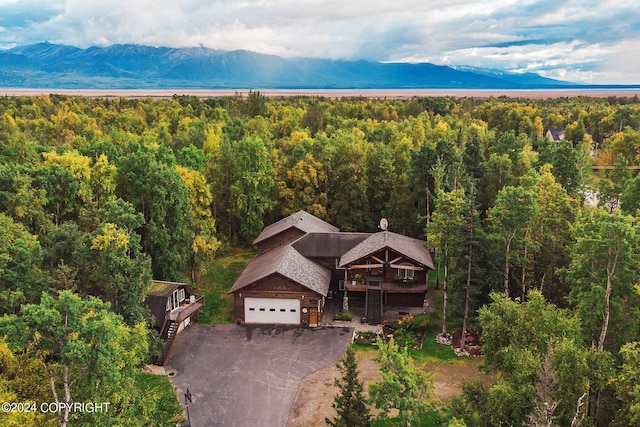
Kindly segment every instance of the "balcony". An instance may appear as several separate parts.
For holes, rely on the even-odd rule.
[[[387,280],[382,280],[383,278],[379,276],[366,276],[363,278],[346,280],[345,285],[347,291],[364,292],[367,290],[367,286],[371,289],[381,289],[386,292],[401,293],[421,293],[426,291],[427,287],[426,283],[410,279],[400,279],[391,281]]]
[[[186,299],[181,305],[169,313],[169,319],[179,323],[185,319],[191,316],[204,306],[204,296],[198,295],[192,295],[190,299]]]

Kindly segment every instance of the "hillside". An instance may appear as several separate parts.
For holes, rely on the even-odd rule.
[[[115,45],[107,47],[92,47],[85,49],[47,43],[39,43],[0,51],[0,87],[35,88],[106,88],[117,89],[140,88],[158,89],[167,88],[300,88],[325,89],[428,88],[503,89],[531,89],[572,86],[572,84],[546,78],[533,74],[514,74],[474,68],[441,66],[428,63],[386,63],[363,61],[340,61],[304,58],[285,58],[242,50],[222,51],[205,48],[175,48],[134,45]]]

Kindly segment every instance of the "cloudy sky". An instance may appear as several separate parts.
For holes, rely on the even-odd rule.
[[[467,65],[520,72],[531,71],[549,77],[589,83],[640,84],[640,5],[638,0],[255,0],[0,0],[0,49],[45,41],[82,47],[130,43],[158,46],[181,47],[204,46],[222,50],[244,49],[287,57],[297,56],[352,60],[431,62],[446,65]]]

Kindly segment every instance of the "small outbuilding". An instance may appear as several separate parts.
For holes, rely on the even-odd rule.
[[[156,364],[163,365],[176,335],[193,322],[197,321],[197,313],[204,304],[204,297],[193,294],[190,286],[184,283],[153,280],[151,286],[146,294],[144,305],[148,307],[155,320],[154,328],[159,332],[160,339],[163,340],[163,350],[161,356],[156,360]]]

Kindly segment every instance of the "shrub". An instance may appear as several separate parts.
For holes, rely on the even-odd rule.
[[[352,314],[347,312],[343,312],[345,313],[338,313],[334,314],[333,319],[336,320],[341,320],[348,321],[352,320]]]

